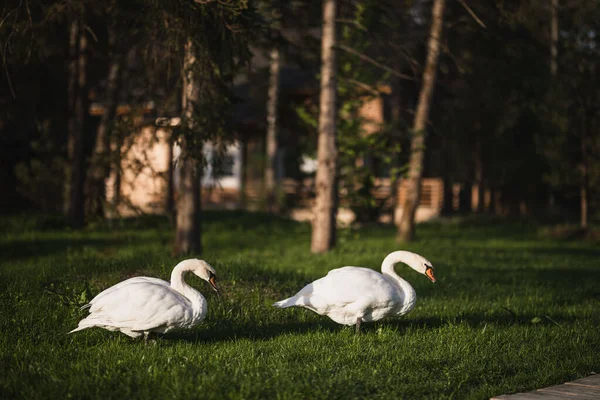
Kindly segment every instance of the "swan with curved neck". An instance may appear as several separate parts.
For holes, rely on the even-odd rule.
[[[409,283],[396,274],[393,266],[401,261],[416,271],[428,277],[431,281],[435,283],[433,264],[418,254],[406,251],[396,251],[391,253],[383,260],[380,273],[368,268],[348,266],[332,270],[325,276],[307,285],[294,296],[274,303],[274,307],[285,308],[295,306],[307,308],[321,315],[325,315],[341,325],[355,325],[358,334],[362,322],[376,321],[388,317],[398,317],[411,311],[414,307],[416,300],[416,292]]]
[[[214,268],[204,261],[196,259],[187,259],[176,265],[171,274],[170,282],[150,277],[134,277],[108,288],[99,294],[81,309],[89,308],[90,314],[78,323],[78,327],[69,333],[93,327],[98,327],[113,331],[119,331],[133,338],[143,336],[147,339],[150,333],[165,333],[176,328],[190,328],[201,322],[207,313],[207,303],[201,293],[186,283],[183,276],[190,271],[209,283],[218,292],[216,284],[216,274]]]

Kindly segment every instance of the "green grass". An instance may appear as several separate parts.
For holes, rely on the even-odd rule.
[[[119,398],[273,398],[288,399],[383,398],[464,398],[483,399],[498,394],[535,389],[600,372],[600,249],[586,242],[549,240],[539,237],[535,223],[461,220],[419,226],[419,241],[404,248],[420,253],[434,263],[438,283],[434,284],[401,264],[396,270],[414,285],[418,295],[417,307],[404,318],[363,325],[363,333],[355,338],[353,328],[338,326],[329,319],[301,309],[274,309],[270,304],[292,294],[308,282],[341,265],[360,265],[378,269],[384,256],[397,248],[392,227],[373,227],[340,231],[339,246],[326,256],[309,253],[310,226],[260,214],[214,211],[205,215],[204,258],[216,268],[224,296],[221,302],[203,281],[191,276],[188,281],[204,293],[210,305],[206,320],[194,330],[170,333],[148,347],[121,334],[93,329],[66,336],[84,314],[77,308],[103,289],[133,275],[150,275],[167,279],[178,259],[170,257],[172,229],[164,218],[146,218],[93,226],[82,232],[72,232],[62,226],[60,219],[15,217],[0,219],[0,398]]]

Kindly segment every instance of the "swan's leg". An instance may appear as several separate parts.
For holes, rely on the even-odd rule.
[[[356,321],[356,329],[355,334],[358,335],[360,333],[361,319],[359,316]]]
[[[157,344],[157,341],[159,337],[159,334],[156,332],[149,331],[149,332],[143,332],[145,345],[146,345],[150,342],[155,345]]]

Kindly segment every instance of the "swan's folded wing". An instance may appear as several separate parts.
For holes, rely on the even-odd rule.
[[[145,281],[147,282],[133,282],[116,289],[95,301],[90,310],[90,317],[98,320],[102,320],[114,327],[127,328],[134,330],[147,330],[166,325],[179,325],[191,318],[191,314],[189,300],[169,287],[161,284]]]
[[[352,303],[366,296],[387,298],[394,291],[394,287],[384,278],[382,274],[368,268],[356,267],[343,267],[329,271],[328,275],[314,282],[312,291],[322,297],[327,299],[332,302],[341,303]]]
[[[128,285],[136,283],[151,283],[165,286],[170,287],[170,283],[161,279],[157,278],[149,277],[142,277],[134,277],[118,283],[108,288],[101,292],[92,299],[84,308],[88,308],[98,301],[104,297],[109,295],[115,291],[120,289]]]

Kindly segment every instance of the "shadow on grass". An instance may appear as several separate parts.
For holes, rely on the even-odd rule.
[[[168,245],[172,238],[173,226],[166,216],[145,216],[93,222],[85,229],[79,232],[71,231],[60,216],[20,215],[0,218],[1,232],[18,236],[13,237],[9,236],[0,241],[0,249],[7,259],[15,259],[58,254],[69,248],[78,249],[85,247],[93,247],[101,250],[113,246],[122,246],[129,243]],[[308,224],[297,222],[287,218],[259,212],[235,211],[204,211],[202,217],[206,248],[219,249],[237,248],[242,249],[263,249],[275,244],[279,249],[295,244],[300,236],[309,238],[310,230]],[[527,238],[534,239],[539,226],[530,221],[498,221],[487,218],[463,218],[455,220],[425,223],[419,226],[419,238],[425,241],[434,240],[449,240],[454,242],[485,241],[492,239],[518,241]],[[566,256],[586,254],[592,257],[600,258],[600,249],[584,248],[542,248],[526,250],[534,253]],[[392,225],[386,226],[378,225],[362,227],[357,230],[364,239],[370,240],[389,239],[395,237],[395,229]],[[56,236],[32,237],[18,235],[26,232],[57,232]],[[137,232],[155,231],[156,235],[148,235],[142,240]],[[110,237],[113,233],[119,234],[120,238]]]
[[[168,245],[172,239],[173,226],[166,216],[144,216],[92,222],[82,231],[73,231],[64,222],[62,216],[18,215],[0,219],[0,232],[9,235],[0,241],[0,250],[7,259],[20,259],[36,256],[50,256],[62,253],[68,249],[81,249],[85,247],[91,247],[101,250],[111,247],[132,244],[153,244]],[[309,232],[307,225],[285,218],[263,213],[239,211],[205,211],[202,217],[204,240],[210,248],[264,248],[276,241],[282,244],[294,240],[296,234],[300,234]],[[142,238],[136,232],[152,233],[156,233]],[[43,231],[45,235],[19,235]],[[113,233],[120,237],[110,237]]]
[[[242,339],[257,340],[269,340],[284,335],[300,335],[317,332],[338,333],[347,332],[354,336],[354,326],[349,327],[336,324],[328,318],[323,316],[321,320],[315,321],[276,323],[262,326],[258,325],[234,325],[227,323],[207,328],[201,326],[191,331],[182,331],[174,332],[164,335],[159,339],[168,343],[183,341],[191,343],[207,343],[228,342]],[[408,317],[399,319],[388,319],[371,323],[364,323],[361,327],[361,335],[371,335],[377,333],[380,328],[390,328],[402,335],[412,330],[429,331],[451,326],[466,325],[475,329],[491,329],[495,326],[507,327],[512,326],[555,326],[560,328],[564,325],[571,324],[576,318],[569,316],[540,316],[532,314],[516,314],[512,311],[507,309],[503,314],[488,316],[477,314],[465,314],[452,318],[443,318],[433,317],[412,319]]]
[[[159,240],[156,238],[147,238],[133,237],[125,239],[121,237],[119,238],[109,238],[71,237],[60,236],[62,237],[51,237],[31,239],[13,239],[0,243],[0,252],[5,259],[12,260],[56,255],[69,250],[74,250],[78,251],[87,248],[93,248],[99,250],[104,250],[111,247],[135,244],[138,245],[155,243]]]
[[[591,247],[572,248],[574,247],[551,247],[542,248],[536,247],[528,248],[527,251],[531,253],[543,256],[581,257],[582,256],[586,257],[595,258],[594,263],[588,266],[593,267],[600,271],[600,247],[593,248]]]
[[[420,223],[417,229],[417,243],[422,240],[437,239],[463,240],[474,241],[486,241],[490,239],[507,240],[517,240],[538,238],[537,233],[540,225],[534,221],[525,219],[519,220],[511,220],[482,216],[475,217],[459,217],[452,219],[448,219],[436,220]],[[396,234],[396,227],[390,224],[375,224],[373,225],[366,225],[358,229],[360,232],[374,238],[394,238]]]
[[[200,342],[205,343],[227,342],[241,339],[262,340],[268,340],[282,335],[291,334],[305,334],[311,332],[335,332],[342,331],[344,327],[333,322],[324,316],[324,321],[304,322],[287,322],[279,324],[260,325],[248,324],[242,325],[222,324],[203,329],[201,326],[191,331],[180,331],[164,335],[160,340],[173,341],[184,341],[194,343]]]

